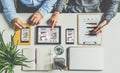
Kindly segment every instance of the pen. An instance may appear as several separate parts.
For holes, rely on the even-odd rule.
[[[35,63],[37,69],[37,48],[35,48]]]
[[[88,33],[87,31],[85,35],[92,36],[96,36],[98,35],[93,33],[92,34],[93,30],[89,30]]]

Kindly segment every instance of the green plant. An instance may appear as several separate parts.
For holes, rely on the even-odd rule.
[[[12,36],[11,34],[11,41],[7,43],[4,42],[3,37],[3,32],[1,33],[0,31],[0,73],[4,72],[7,73],[14,73],[14,68],[16,65],[21,66],[25,66],[29,67],[25,64],[22,63],[25,62],[31,62],[26,60],[28,59],[23,55],[21,54],[19,49],[17,49],[17,44],[14,44],[14,35]]]

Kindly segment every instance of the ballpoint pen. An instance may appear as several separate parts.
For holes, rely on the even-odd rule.
[[[37,48],[35,48],[35,63],[37,69]]]

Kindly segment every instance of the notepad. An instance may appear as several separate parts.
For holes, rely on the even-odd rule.
[[[33,70],[36,71],[40,71],[38,70],[42,71],[46,71],[51,70],[52,66],[51,65],[51,54],[49,53],[51,53],[49,49],[39,48],[27,48],[22,50],[24,51],[22,52],[24,56],[26,56],[30,62],[32,59],[32,62],[24,63],[26,64],[30,67],[22,67],[22,70],[27,71],[25,70],[29,71]]]
[[[31,26],[28,24],[23,25],[27,28],[20,29],[18,30],[14,30],[15,33],[14,38],[14,43],[20,45],[30,45],[31,43]]]
[[[96,35],[97,34],[91,34],[92,30],[98,26],[101,20],[101,18],[102,14],[94,13],[90,13],[92,14],[79,14],[78,17],[78,44],[83,45],[101,45],[102,43],[102,34],[101,33]]]
[[[69,70],[103,70],[104,65],[103,64],[103,48],[99,47],[69,47],[67,50],[67,64],[69,68]]]

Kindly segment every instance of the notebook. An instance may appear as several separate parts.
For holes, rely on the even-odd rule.
[[[49,53],[51,53],[49,49],[39,48],[24,48],[22,52],[24,56],[26,56],[30,62],[31,61],[33,62],[23,63],[26,64],[30,67],[22,67],[22,70],[28,70],[26,71],[32,70],[39,71],[39,70],[43,71],[41,70],[46,71],[47,71],[52,69],[51,60],[51,54]]]
[[[69,70],[103,70],[104,65],[103,64],[103,48],[99,47],[69,47],[67,50],[67,63]]]
[[[25,45],[30,45],[31,43],[31,28],[29,24],[26,24],[23,26],[27,27],[20,30],[14,30],[15,35],[14,38],[14,43],[22,46]]]

